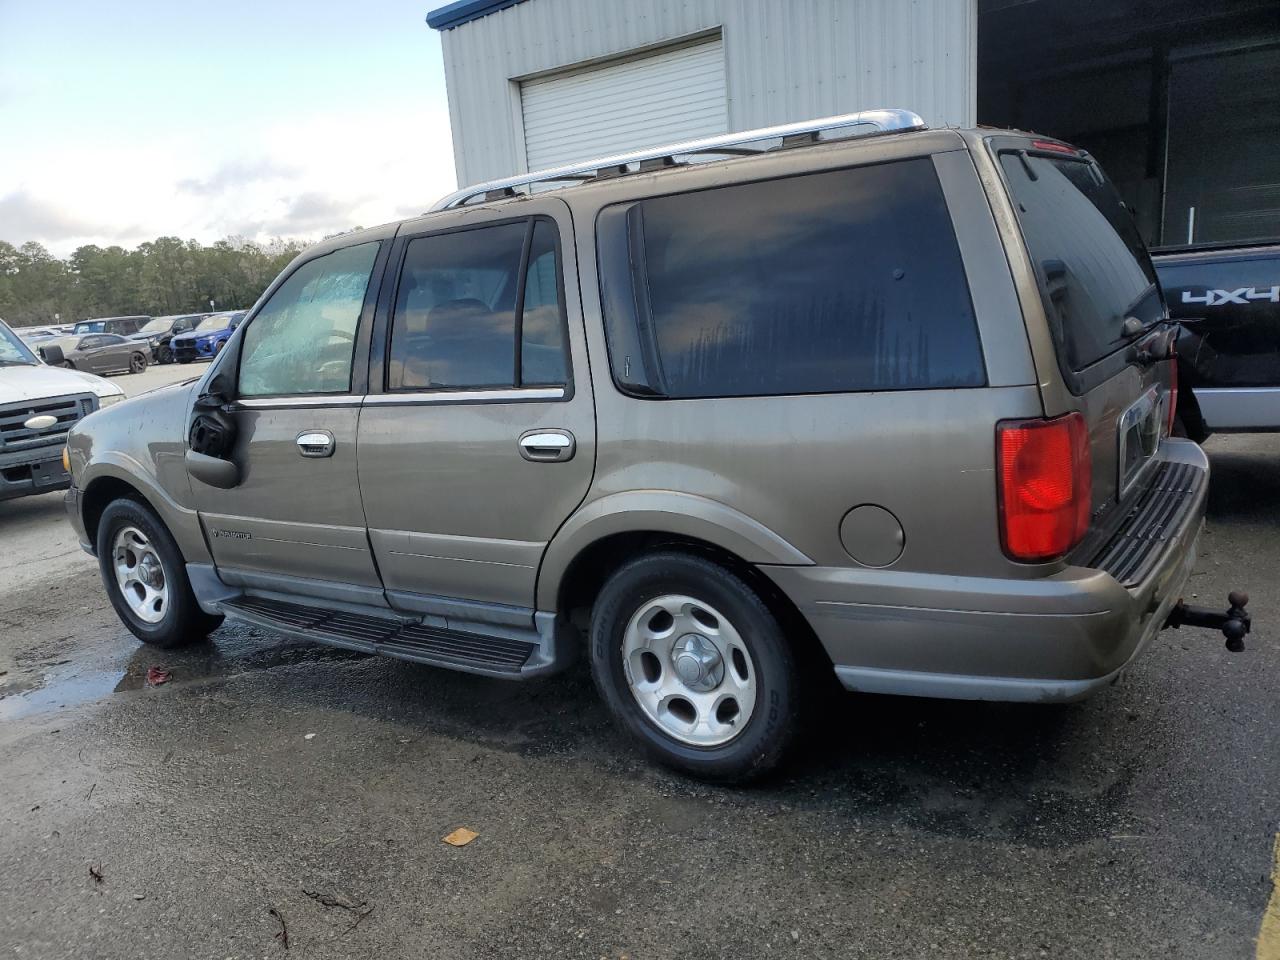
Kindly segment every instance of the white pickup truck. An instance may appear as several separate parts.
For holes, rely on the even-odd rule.
[[[24,343],[4,321],[0,319],[0,501],[67,488],[70,481],[62,456],[68,430],[91,412],[123,400],[125,396],[120,387],[101,377],[75,370],[48,366]]]

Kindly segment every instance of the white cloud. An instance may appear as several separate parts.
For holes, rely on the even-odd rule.
[[[302,116],[243,130],[234,139],[171,130],[148,141],[129,140],[68,150],[63,143],[37,147],[0,158],[0,183],[16,187],[0,197],[0,239],[16,243],[37,239],[62,256],[84,243],[131,245],[166,234],[208,242],[230,235],[265,241],[277,236],[316,238],[355,226],[367,226],[418,213],[456,185],[447,115],[443,107],[433,110],[395,110]]]

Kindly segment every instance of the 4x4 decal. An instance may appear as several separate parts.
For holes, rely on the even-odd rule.
[[[1272,303],[1280,303],[1280,285],[1275,285],[1268,288],[1244,287],[1233,290],[1216,289],[1208,290],[1201,296],[1184,289],[1180,302],[1184,304],[1199,304],[1207,306],[1219,306],[1229,304],[1238,304],[1245,305],[1250,301],[1266,300]]]

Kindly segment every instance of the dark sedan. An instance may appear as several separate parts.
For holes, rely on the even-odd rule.
[[[38,351],[46,363],[98,374],[117,372],[139,373],[145,370],[151,359],[151,350],[148,343],[113,334],[98,333],[79,336],[64,337],[39,345]]]

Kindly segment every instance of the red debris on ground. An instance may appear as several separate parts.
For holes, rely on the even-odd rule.
[[[169,681],[172,676],[171,671],[158,665],[153,665],[148,669],[146,677],[146,682],[148,686],[157,686]]]

